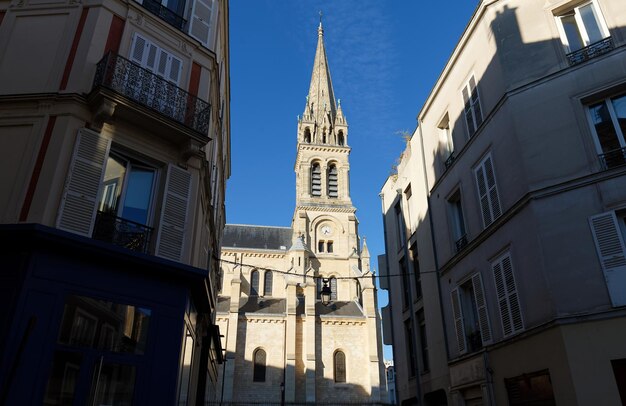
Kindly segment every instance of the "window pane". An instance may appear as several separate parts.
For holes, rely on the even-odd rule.
[[[335,382],[341,383],[346,381],[346,364],[345,355],[342,351],[337,351],[334,358],[335,368]]]
[[[612,103],[616,114],[617,120],[621,130],[622,135],[626,134],[626,95],[612,99]]]
[[[603,37],[594,8],[592,4],[588,4],[580,8],[579,12],[589,39],[590,43],[594,43],[599,41],[603,39]]]
[[[576,21],[573,14],[561,17],[561,21],[569,44],[570,51],[574,51],[582,48],[585,46]]]
[[[135,374],[135,367],[133,366],[106,362],[96,363],[94,370],[94,376],[92,384],[92,391],[91,398],[88,404],[93,405],[102,405],[131,406],[134,392]]]
[[[44,399],[44,404],[48,406],[69,406],[73,404],[74,396],[80,368],[82,360],[82,354],[70,352],[57,351],[55,354],[50,374]]]
[[[124,179],[126,172],[126,163],[123,161],[112,156],[109,156],[107,162],[103,184],[103,192],[100,204],[99,210],[109,213],[117,214],[118,205]]]
[[[121,217],[142,224],[147,224],[150,205],[152,197],[153,182],[155,174],[153,170],[133,167],[129,176],[127,189],[125,195],[123,212]]]
[[[58,343],[78,347],[83,347],[116,352],[143,354],[145,349],[151,310],[128,305],[119,304],[82,296],[69,296],[66,301]]]
[[[194,348],[194,341],[193,337],[188,329],[186,329],[186,335],[183,352],[181,360],[179,375],[180,377],[179,400],[178,405],[187,405],[187,401],[189,390],[189,386],[190,382]]]
[[[271,271],[267,271],[264,276],[264,295],[266,296],[270,296],[272,295],[272,291],[273,285],[272,287],[273,280]]]
[[[605,102],[600,103],[590,107],[590,113],[603,153],[606,153],[621,148],[619,140],[617,136],[616,130],[612,122],[608,108]]]
[[[259,287],[259,274],[257,270],[251,272],[250,280],[250,296],[254,296],[258,295]]]

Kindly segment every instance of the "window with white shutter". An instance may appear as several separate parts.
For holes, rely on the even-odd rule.
[[[523,330],[524,326],[521,308],[516,285],[510,254],[506,253],[493,262],[492,266],[497,296],[503,331],[505,337],[509,336]]]
[[[472,283],[473,287],[479,326],[483,345],[490,343],[492,341],[492,337],[487,308],[482,278],[480,273],[476,273],[472,278]]]
[[[178,86],[180,82],[182,67],[182,60],[166,50],[158,46],[148,39],[135,32],[130,54],[130,59],[145,69],[170,82]]]
[[[486,228],[502,214],[497,186],[495,176],[495,172],[492,160],[491,155],[487,155],[479,164],[475,169],[475,174],[484,227]]]
[[[469,80],[467,84],[463,87],[462,94],[464,102],[464,110],[468,131],[470,137],[474,134],[483,121],[482,112],[479,95],[474,76],[472,76]]]
[[[170,164],[168,168],[168,171],[157,239],[156,255],[165,258],[180,262],[183,258],[185,244],[185,238],[187,227],[189,201],[191,197],[192,187],[192,177],[190,173],[185,170]]]
[[[91,237],[104,170],[110,147],[110,141],[93,131],[86,129],[80,129],[77,136],[74,151],[57,217],[57,228],[85,236]]]
[[[614,307],[626,305],[626,249],[622,229],[626,229],[626,219],[622,216],[618,217],[614,212],[607,212],[598,215],[592,216],[589,220],[599,259],[604,275],[612,304]]]
[[[189,34],[200,41],[205,46],[210,47],[210,42],[212,31],[212,22],[216,9],[215,0],[195,0],[193,5],[189,31]]]
[[[461,307],[460,293],[458,287],[451,291],[451,297],[452,311],[458,347],[457,347],[460,354],[466,353],[466,348],[465,332],[463,315]]]

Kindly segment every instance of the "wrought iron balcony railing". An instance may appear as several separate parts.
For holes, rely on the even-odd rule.
[[[600,160],[605,170],[624,165],[626,165],[626,148],[621,148],[611,151],[607,152],[607,153],[599,155]]]
[[[109,51],[97,65],[96,73],[94,79],[94,89],[100,86],[112,90],[185,126],[204,136],[208,136],[210,115],[210,104],[194,96],[161,77],[143,68],[131,61]]]
[[[182,30],[186,22],[186,20],[175,12],[164,6],[160,2],[153,0],[143,0],[142,6],[152,13],[176,28]]]
[[[459,238],[455,243],[456,251],[457,253],[461,251],[462,249],[466,247],[468,243],[467,234],[465,234]]]
[[[444,163],[445,168],[446,170],[450,168],[454,162],[455,161],[455,157],[454,152],[451,152],[449,156]]]
[[[575,65],[596,57],[606,53],[610,51],[614,48],[613,42],[611,37],[607,37],[607,38],[589,45],[588,46],[567,54],[568,61],[570,65]]]
[[[93,231],[92,238],[97,240],[109,242],[115,245],[124,247],[137,252],[148,253],[151,237],[153,230],[151,227],[115,216],[114,214],[98,211]]]

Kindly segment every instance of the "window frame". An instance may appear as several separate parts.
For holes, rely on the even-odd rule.
[[[626,134],[622,129],[612,100],[622,98],[626,99],[626,93],[617,93],[619,94],[610,96],[585,104],[585,112],[591,133],[592,133],[594,145],[596,149],[598,157],[617,151],[615,150],[605,152],[596,129],[592,113],[592,107],[602,104],[607,108],[616,137],[621,149],[626,153]],[[606,169],[610,169],[622,165],[610,166],[605,162],[602,162]],[[626,157],[625,155],[624,160],[626,163]]]
[[[463,194],[460,187],[457,187],[453,192],[449,194],[446,200],[448,204],[448,212],[450,223],[450,230],[456,253],[460,252],[467,244],[467,225],[465,219],[466,217],[463,208]]]
[[[485,229],[495,222],[503,214],[496,173],[494,161],[490,152],[485,155],[473,169],[474,177],[476,184],[477,195],[481,212],[481,217],[483,221],[483,229]],[[487,169],[487,162],[489,162],[491,169],[493,180],[493,185],[489,186],[489,179]],[[480,182],[478,177],[479,171],[485,183],[485,193],[481,194]],[[486,197],[487,201],[487,207],[483,203],[483,197]],[[484,215],[487,210],[489,214],[489,221]],[[498,201],[494,201],[494,195],[497,200]]]
[[[345,352],[339,349],[333,353],[333,379],[335,383],[347,383],[348,368],[347,367],[347,358]],[[343,357],[342,363],[343,361],[343,371],[339,370],[340,366],[338,360],[338,355]]]
[[[471,138],[478,130],[484,121],[483,108],[478,87],[478,83],[475,78],[475,74],[472,73],[462,87],[461,92],[463,100],[463,114],[465,118],[466,127],[468,132],[468,137]],[[471,112],[473,130],[470,126],[470,122],[468,120],[468,113]],[[474,85],[472,89],[472,81]],[[474,99],[474,94],[476,95]]]
[[[260,280],[260,274],[258,270],[257,269],[253,269],[250,273],[250,285],[249,296],[259,296]],[[256,278],[256,288],[255,285],[255,276]]]

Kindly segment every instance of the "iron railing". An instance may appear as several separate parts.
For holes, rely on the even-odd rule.
[[[208,136],[210,115],[210,104],[194,96],[170,82],[131,61],[112,52],[108,52],[97,65],[93,88],[102,87],[112,90],[181,124],[204,136]]]
[[[152,13],[176,28],[182,30],[186,22],[186,20],[175,12],[164,6],[160,2],[153,0],[143,0],[142,6]]]
[[[94,239],[109,242],[115,245],[124,247],[137,252],[148,253],[151,237],[153,230],[151,227],[115,216],[114,214],[98,211],[92,236]]]
[[[599,155],[600,160],[605,170],[624,165],[626,164],[626,148],[615,149],[604,154]]]
[[[376,406],[386,406],[390,404],[383,402],[369,402],[365,401],[343,402],[339,401],[333,402],[316,402],[314,403],[300,402],[231,402],[225,401],[221,402],[217,401],[205,401],[204,405],[207,406],[279,406],[283,405],[288,406],[310,406],[315,405],[338,406],[361,406],[365,405]]]
[[[462,249],[466,247],[468,243],[467,234],[465,234],[459,238],[455,243],[456,251],[457,253],[461,251]]]
[[[444,165],[446,170],[450,168],[454,162],[456,158],[455,157],[454,152],[451,152],[448,158],[445,160]]]
[[[613,42],[611,37],[606,37],[608,38],[603,39],[588,46],[567,54],[568,61],[570,65],[575,65],[596,57],[606,53],[610,51],[614,48]]]

